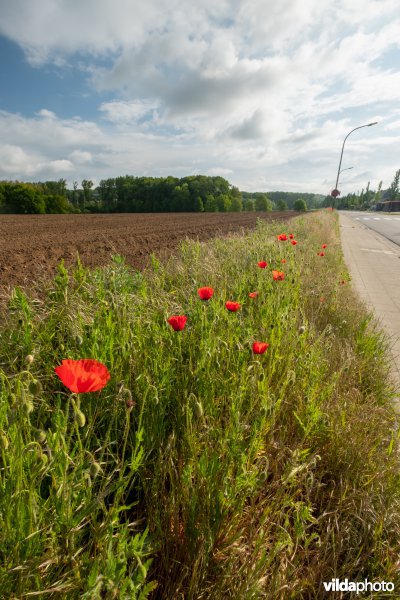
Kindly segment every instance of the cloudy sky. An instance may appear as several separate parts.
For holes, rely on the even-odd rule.
[[[4,0],[0,0],[0,179],[31,181],[65,178],[71,187],[74,180],[92,179],[97,186],[101,179],[120,175],[181,177],[192,174],[221,175],[244,191],[305,191],[326,194],[334,187],[343,138],[352,128],[375,121],[379,124],[353,132],[345,144],[340,187],[343,193],[360,190],[370,181],[373,190],[382,179],[384,188],[389,186],[400,163],[400,17],[398,0]]]

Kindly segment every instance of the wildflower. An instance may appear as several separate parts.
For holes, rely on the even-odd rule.
[[[293,245],[297,245],[297,241],[293,239],[292,238],[291,244]]]
[[[273,270],[272,272],[273,278],[276,281],[285,279],[284,278],[284,273],[276,270]]]
[[[187,317],[183,315],[180,315],[176,316],[171,316],[167,321],[172,327],[175,331],[179,331],[183,330],[187,321]]]
[[[234,312],[238,311],[241,307],[241,306],[239,303],[231,301],[227,301],[225,305],[226,307],[229,311]]]
[[[25,357],[25,363],[29,365],[33,363],[34,361],[34,356],[31,354],[30,354]]]
[[[294,239],[294,234],[290,233],[292,234],[289,234],[289,238],[292,239]]]
[[[304,325],[303,325],[299,327],[299,332],[300,334],[304,333],[306,329]]]
[[[286,241],[288,239],[286,234],[279,234],[277,237],[279,241]]]
[[[286,263],[287,262],[286,259],[282,259],[281,262],[282,263]]]
[[[251,292],[250,294],[249,292],[249,297],[251,298],[255,298],[260,294],[257,292]]]
[[[64,384],[71,392],[78,393],[82,393],[98,391],[105,387],[110,377],[110,373],[105,365],[93,359],[82,359],[78,360],[66,359],[62,361],[62,365],[55,368],[55,372]]]
[[[341,285],[343,285],[347,282],[345,280],[341,280],[340,284],[341,282]]]
[[[324,296],[323,298],[322,296],[320,299],[320,302],[324,302],[325,300]]]
[[[322,248],[324,249],[327,248],[327,244],[322,244]]]
[[[265,352],[269,346],[269,344],[268,343],[260,342],[254,342],[252,346],[253,353],[258,354],[264,354]]]
[[[257,263],[259,267],[265,269],[268,265],[268,263],[264,261],[261,261]]]
[[[321,253],[317,253],[319,257],[320,256],[325,256],[325,253],[323,252],[319,252]]]
[[[210,287],[203,287],[198,289],[198,294],[201,300],[208,300],[212,297],[214,293],[214,289]]]

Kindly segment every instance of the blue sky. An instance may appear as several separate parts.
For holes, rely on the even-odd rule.
[[[388,188],[399,165],[400,129],[400,19],[397,0],[281,0],[272,4],[263,0],[148,0],[144,3],[133,0],[0,0],[0,179],[31,181],[65,178],[69,184],[85,179],[99,180],[119,175],[182,176],[193,174],[221,175],[244,191],[284,190],[327,194],[334,186],[343,139],[352,128],[375,121],[379,124],[353,132],[346,143],[342,165],[343,171],[339,187],[343,193],[361,190],[369,182],[374,190],[381,179]]]

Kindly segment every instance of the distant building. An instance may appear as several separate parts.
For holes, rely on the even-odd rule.
[[[389,189],[382,191],[380,201],[376,203],[375,208],[376,211],[396,212],[400,211],[400,199],[394,200],[389,200]]]

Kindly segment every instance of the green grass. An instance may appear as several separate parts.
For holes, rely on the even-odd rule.
[[[341,254],[336,213],[320,212],[296,218],[288,225],[259,223],[256,231],[206,243],[184,242],[176,256],[163,264],[154,256],[146,272],[132,272],[118,256],[106,267],[91,272],[79,265],[69,273],[61,264],[53,284],[42,284],[36,295],[14,288],[5,308],[0,336],[0,520],[0,598],[129,599],[273,599],[324,598],[322,582],[334,579],[393,581],[399,591],[400,493],[397,422],[392,403],[396,392],[390,383],[387,341],[353,293]],[[108,367],[112,379],[100,393],[70,394],[53,371],[63,358],[96,358]],[[185,314],[188,318],[185,330],[176,333],[165,321],[172,314]],[[196,293],[201,285],[215,288],[214,298],[202,303]],[[275,239],[284,230],[295,233],[298,246]],[[269,342],[265,355],[252,355],[253,341]],[[226,311],[225,301],[236,300],[243,306],[236,314]],[[271,268],[286,272],[284,281],[273,281]],[[317,256],[323,242],[328,245],[324,257]],[[256,265],[262,259],[270,264],[264,271]],[[260,293],[254,300],[247,296],[252,290]]]

